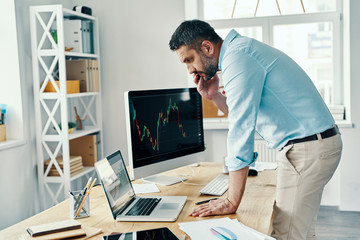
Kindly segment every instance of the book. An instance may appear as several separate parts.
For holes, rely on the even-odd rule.
[[[100,90],[99,81],[99,73],[98,64],[98,60],[93,60],[95,59],[91,60],[92,62],[92,66],[91,70],[92,69],[91,73],[92,77],[92,91],[97,92],[101,91]]]
[[[88,135],[78,138],[72,140],[71,139],[69,143],[70,149],[70,154],[73,155],[78,155],[82,157],[83,166],[94,166],[94,164],[98,159],[98,153],[97,147],[98,149],[98,144],[97,135],[95,134],[93,135]]]
[[[88,92],[89,90],[90,79],[89,64],[90,59],[80,59],[76,60],[67,60],[66,63],[66,76],[68,80],[75,79],[79,80],[80,82],[80,92]]]
[[[88,21],[81,20],[83,21],[81,21],[82,29],[82,39],[83,43],[82,47],[83,53],[89,53],[89,47],[90,49],[88,38]]]
[[[27,228],[26,231],[33,237],[47,234],[65,231],[70,230],[79,229],[81,228],[81,224],[75,220],[71,219],[67,220],[49,223],[38,225],[32,226]]]
[[[73,49],[70,51],[74,52],[83,53],[83,35],[82,30],[83,32],[82,25],[82,20],[78,19],[64,19],[64,38],[65,48],[68,49]]]

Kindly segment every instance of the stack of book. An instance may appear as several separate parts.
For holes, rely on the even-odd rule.
[[[81,172],[83,169],[82,157],[80,156],[70,156],[70,176],[72,176]],[[52,165],[50,170],[48,174],[48,176],[60,176],[60,174],[57,170],[55,166],[56,165]],[[63,170],[63,158],[64,157],[60,156],[56,158],[56,160],[62,170]],[[44,170],[45,172],[47,168],[50,163],[50,159],[44,162]]]
[[[99,90],[99,77],[98,60],[92,59],[79,59],[75,60],[67,60],[66,63],[66,74],[67,80],[80,80],[80,92],[98,92]]]

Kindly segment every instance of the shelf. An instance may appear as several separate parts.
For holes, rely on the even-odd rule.
[[[67,98],[77,98],[91,96],[99,95],[99,92],[81,92],[83,93],[66,94]],[[45,92],[40,94],[40,99],[58,99],[60,93],[52,92]]]
[[[93,171],[94,170],[96,169],[93,167],[83,167],[83,171],[80,173],[75,175],[70,178],[70,181],[72,181],[85,175]]]
[[[83,58],[99,59],[99,55],[97,54],[86,53],[72,52],[65,52],[65,57]],[[58,52],[58,49],[41,49],[43,50],[38,50],[38,55],[41,56],[57,56]]]
[[[98,58],[98,54],[83,53],[73,52],[65,52],[65,56],[68,57],[86,58],[92,58],[96,59]]]
[[[204,118],[203,121],[204,130],[221,130],[228,129],[228,127],[229,123],[227,118]]]
[[[100,131],[100,129],[96,127],[89,126],[85,126],[85,129],[83,130],[75,130],[70,134],[69,135],[69,140],[75,139],[80,137],[95,133]]]
[[[73,181],[93,171],[94,169],[94,167],[83,167],[83,168],[82,172],[79,173],[71,177],[70,176],[70,181]],[[59,176],[46,176],[48,177],[44,177],[44,180],[49,183],[61,183],[63,182],[63,178]]]
[[[68,192],[71,188],[71,181],[94,173],[94,167],[84,167],[81,172],[73,176],[45,176],[43,167],[45,159],[41,159],[48,156],[52,156],[56,157],[62,154],[66,154],[65,161],[69,164],[64,164],[69,168],[70,166],[70,145],[69,141],[85,136],[93,134],[98,134],[96,141],[97,153],[101,159],[103,155],[102,117],[100,92],[86,92],[67,94],[65,86],[58,92],[44,92],[40,91],[46,86],[39,87],[39,83],[48,82],[49,78],[56,78],[63,86],[67,79],[66,66],[66,61],[72,59],[76,60],[91,59],[91,67],[100,67],[98,18],[64,8],[59,4],[53,5],[31,6],[30,9],[31,44],[33,64],[33,79],[36,127],[36,139],[38,159],[37,160],[39,180],[43,193],[44,204],[47,197],[55,204],[68,196]],[[93,32],[94,54],[75,52],[74,51],[68,52],[64,50],[65,42],[64,19],[90,20],[93,24]],[[75,130],[71,133],[64,131],[57,132],[52,127],[61,123],[65,126],[70,121],[74,119],[74,113],[72,109],[74,105],[78,105],[79,116],[87,116],[90,122],[83,123],[84,130]],[[54,43],[50,28],[58,30],[58,43]],[[98,83],[98,89],[101,89],[101,77],[99,74]],[[86,79],[91,80],[89,76],[72,79]],[[47,183],[53,183],[56,187],[49,187]],[[96,65],[92,66],[93,60],[95,60]],[[62,189],[64,194],[59,194]],[[64,169],[68,172],[70,169]],[[90,67],[88,63],[86,67]]]
[[[0,142],[0,151],[3,150],[12,148],[20,146],[25,144],[26,142],[25,140],[17,139],[7,139],[6,141]]]
[[[76,139],[77,138],[95,133],[100,131],[100,128],[91,126],[85,126],[85,129],[83,130],[76,130],[76,129],[71,133],[68,136],[68,140]],[[51,135],[43,135],[42,137],[43,141],[47,141],[52,142],[60,141],[62,140],[62,136],[60,135],[55,134]]]
[[[76,98],[83,97],[92,96],[99,95],[99,92],[82,92],[84,93],[71,94],[67,94],[67,98]]]
[[[81,13],[77,12],[74,11],[69,9],[63,8],[63,14],[64,18],[71,19],[79,19],[90,20],[94,20],[95,22],[96,18],[96,17]]]

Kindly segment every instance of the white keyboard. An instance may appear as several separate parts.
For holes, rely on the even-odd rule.
[[[228,187],[228,183],[229,175],[221,174],[220,174],[217,176],[202,189],[200,191],[201,194],[208,195],[213,195],[220,196],[225,192],[227,191]]]

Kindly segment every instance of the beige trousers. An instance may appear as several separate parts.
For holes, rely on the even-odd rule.
[[[277,191],[272,236],[278,240],[295,240],[316,239],[315,226],[320,205],[322,193],[325,186],[333,175],[337,167],[340,160],[342,149],[342,142],[340,134],[328,138],[322,139],[318,133],[318,140],[299,143],[287,146],[277,153],[278,169]]]

